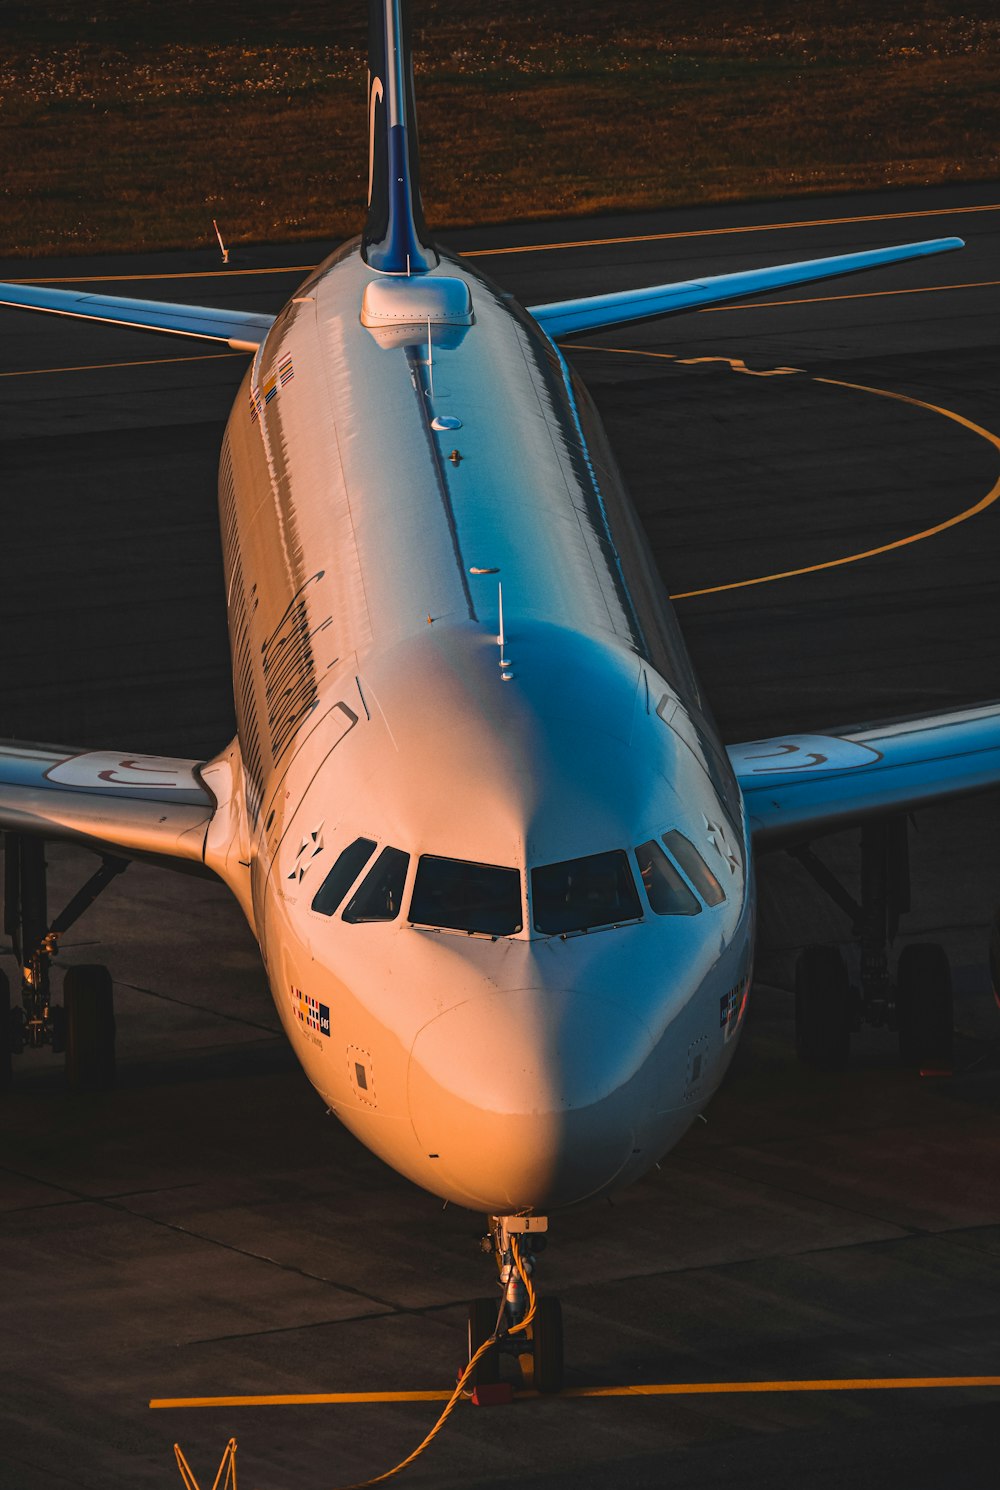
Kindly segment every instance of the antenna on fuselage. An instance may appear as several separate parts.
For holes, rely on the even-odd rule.
[[[428,355],[427,361],[429,377],[429,394],[432,399],[434,395],[433,378],[433,359],[432,330],[430,316],[427,319],[427,333]]]
[[[501,680],[506,681],[512,680],[513,674],[507,670],[511,665],[509,660],[504,656],[505,644],[505,636],[502,591],[502,580],[498,585],[499,619],[499,633],[497,639],[500,653],[499,664],[501,671]]]

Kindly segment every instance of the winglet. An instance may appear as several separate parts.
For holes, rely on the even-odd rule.
[[[439,258],[427,239],[419,188],[418,146],[410,38],[406,0],[369,0],[369,76],[368,81],[369,149],[368,215],[362,242],[362,255],[371,268],[387,273],[405,274],[425,271],[435,266]]]

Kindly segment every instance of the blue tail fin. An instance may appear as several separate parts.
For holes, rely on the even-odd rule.
[[[388,273],[423,272],[437,264],[437,255],[427,238],[419,192],[418,149],[410,41],[406,0],[369,0],[369,188],[368,215],[362,242],[362,255],[372,268]]]

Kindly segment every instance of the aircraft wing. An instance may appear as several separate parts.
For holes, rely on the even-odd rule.
[[[701,278],[645,288],[529,307],[529,311],[550,338],[564,337],[743,299],[766,291],[773,291],[965,247],[962,239],[953,237],[931,240],[741,272]]]
[[[790,735],[729,746],[728,751],[746,803],[755,845],[768,848],[806,840],[879,814],[908,811],[930,803],[1000,785],[1000,701],[972,709],[826,733]]]
[[[235,350],[256,351],[275,318],[265,314],[85,293],[79,290],[65,290],[27,284],[0,283],[0,305],[92,320],[223,343]]]
[[[0,829],[36,835],[46,839],[76,841],[98,851],[162,862],[180,859],[201,866],[207,830],[216,808],[216,799],[201,780],[198,761],[104,751],[77,751],[53,746],[0,741]]]

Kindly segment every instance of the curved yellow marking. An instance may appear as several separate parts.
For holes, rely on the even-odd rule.
[[[748,367],[743,359],[736,359],[719,356],[703,356],[703,357],[676,359],[679,365],[696,365],[706,363],[720,362],[728,364],[732,371],[758,377],[766,377],[802,373],[804,369],[789,367],[779,367],[768,369],[756,370]]]
[[[723,592],[835,568],[897,550],[932,537],[975,517],[995,503],[1000,495],[1000,476],[986,495],[975,504],[931,527],[870,549],[790,570],[672,595],[674,600]],[[975,433],[1000,450],[1000,438],[961,415],[939,406],[898,393],[828,378],[815,378],[813,381],[865,392],[905,403],[943,416]]]
[[[689,591],[671,594],[671,600],[691,598],[749,587],[839,567],[900,549],[932,537],[973,518],[992,506],[1000,496],[1000,476],[991,489],[975,504],[931,527],[870,549],[794,569]],[[954,411],[896,392],[829,378],[815,377],[812,381],[859,391],[894,400],[941,415],[978,435],[1000,451],[1000,437]],[[636,349],[602,347],[581,344],[576,349],[679,361],[676,355]]]
[[[719,355],[682,358],[677,354],[634,349],[606,347],[594,344],[586,344],[569,342],[564,344],[566,350],[590,350],[621,355],[644,356],[657,359],[674,361],[683,366],[694,365],[713,362],[728,365],[733,372],[762,377],[804,373],[803,369],[782,366],[768,369],[750,369],[743,359],[726,357]]]
[[[108,362],[97,364],[63,366],[46,368],[4,371],[0,372],[0,378],[69,373],[81,371],[102,370],[185,362],[215,360],[231,358],[245,358],[246,353],[228,351],[223,353],[165,357],[136,360]]]
[[[831,1379],[648,1384],[566,1388],[557,1395],[544,1399],[551,1404],[562,1398],[711,1395],[722,1394],[878,1390],[911,1390],[1000,1387],[1000,1375],[978,1376]],[[350,1405],[442,1401],[452,1395],[447,1391],[388,1391],[151,1399],[149,1409],[324,1405]],[[537,1392],[515,1391],[516,1397],[539,1397]]]

